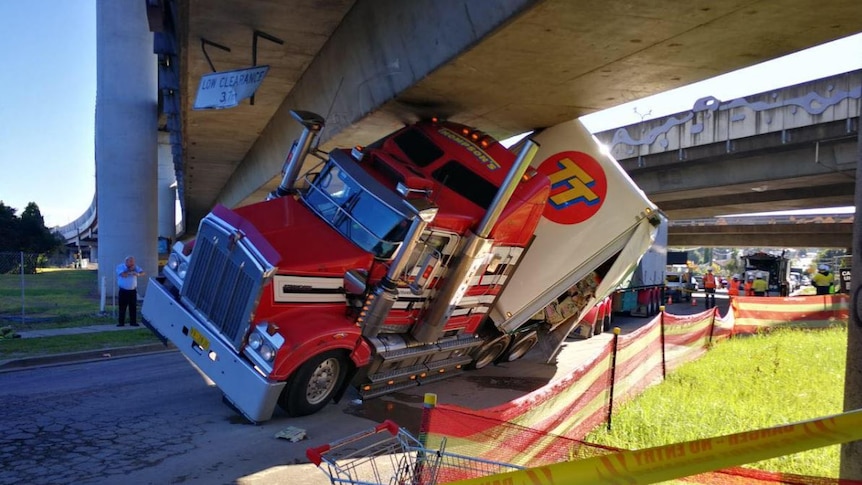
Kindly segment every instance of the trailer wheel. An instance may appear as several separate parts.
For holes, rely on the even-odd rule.
[[[341,351],[329,351],[316,356],[303,364],[293,375],[278,400],[278,404],[291,416],[303,416],[315,413],[324,407],[333,397],[340,388],[347,372],[348,363]]]
[[[613,312],[609,311],[605,316],[603,320],[602,329],[603,327],[603,332],[605,331],[609,331],[612,327],[612,316]]]
[[[499,361],[506,362],[511,362],[521,358],[533,348],[538,342],[538,335],[536,331],[529,332],[525,332],[516,337],[507,350],[503,353],[499,359]]]
[[[467,366],[472,369],[480,369],[492,363],[505,352],[510,342],[511,338],[509,335],[502,335],[487,342],[480,347],[473,361]]]

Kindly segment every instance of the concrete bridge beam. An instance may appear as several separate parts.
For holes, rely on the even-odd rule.
[[[852,244],[853,222],[840,224],[836,223],[783,224],[706,226],[670,226],[668,236],[668,245],[679,247],[729,247],[733,248],[744,247],[813,247],[849,249]]]
[[[300,127],[288,113],[292,108],[313,111],[326,117],[328,125],[321,136],[324,147],[339,146],[352,146],[358,122],[437,69],[477,43],[490,32],[527,7],[534,4],[536,0],[510,0],[490,2],[449,1],[445,2],[406,2],[399,0],[385,0],[372,2],[356,2],[287,96],[220,193],[216,201],[229,207],[264,200],[266,194],[278,186],[279,178],[272,178],[279,173],[292,142],[300,133]],[[405,109],[405,119],[379,117],[363,121],[363,129],[369,130],[368,123],[386,123],[383,132],[393,131],[402,125],[409,113]],[[199,220],[211,207],[210,201],[193,201],[188,210],[190,221]]]

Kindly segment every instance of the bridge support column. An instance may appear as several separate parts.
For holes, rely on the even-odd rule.
[[[844,411],[862,409],[862,357],[862,320],[859,315],[862,310],[862,258],[862,223],[859,209],[862,205],[862,179],[856,176],[854,198],[856,210],[856,216],[854,220],[852,250],[850,302],[845,382]],[[842,444],[841,453],[840,478],[847,479],[862,480],[862,441]],[[857,163],[856,168],[857,174],[862,174],[862,129],[857,129]],[[858,118],[858,123],[862,124],[862,118]],[[862,115],[861,105],[859,114]]]
[[[158,236],[168,238],[173,242],[176,238],[176,180],[173,162],[172,147],[170,141],[170,134],[166,132],[158,132],[158,139]]]
[[[153,36],[148,27],[145,1],[137,0],[97,0],[97,87],[95,129],[95,144],[99,253],[99,280],[106,278],[106,289],[116,291],[115,267],[128,255],[134,255],[138,263],[149,275],[157,275],[157,62],[153,49]],[[139,296],[146,292],[146,278],[141,278],[138,283]]]

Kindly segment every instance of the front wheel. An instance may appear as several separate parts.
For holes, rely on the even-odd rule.
[[[340,388],[346,375],[348,364],[343,352],[339,351],[329,351],[314,357],[303,364],[290,378],[278,401],[279,406],[292,416],[303,416],[312,414],[323,408],[333,397]]]

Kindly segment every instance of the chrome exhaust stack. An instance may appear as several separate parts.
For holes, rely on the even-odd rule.
[[[325,121],[322,117],[312,112],[291,110],[290,112],[293,118],[299,122],[304,128],[299,138],[294,141],[283,169],[283,178],[278,188],[268,194],[267,200],[269,200],[291,194],[295,192],[295,184],[300,170],[304,161],[308,155],[313,142],[324,127]]]
[[[526,140],[516,160],[475,232],[467,238],[459,258],[450,271],[433,304],[424,319],[416,323],[411,333],[416,340],[423,343],[430,343],[439,339],[450,316],[462,299],[470,281],[485,262],[492,249],[493,240],[487,238],[538,150],[538,146],[533,140]]]
[[[418,200],[408,204],[416,211],[416,215],[406,236],[390,266],[387,274],[369,296],[362,311],[366,314],[360,316],[361,321],[362,335],[368,338],[376,337],[398,296],[398,288],[397,281],[404,270],[408,260],[428,224],[433,221],[437,214],[438,208],[426,200]],[[416,203],[426,203],[421,207],[416,207]]]

